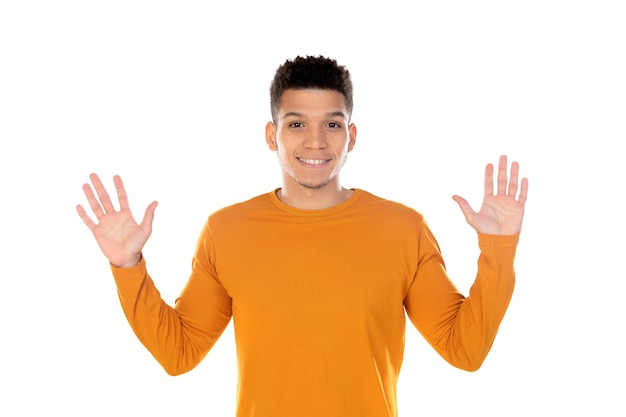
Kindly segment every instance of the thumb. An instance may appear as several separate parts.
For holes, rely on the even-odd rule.
[[[158,202],[154,201],[147,207],[142,221],[140,226],[145,232],[147,236],[150,236],[152,231],[152,226],[154,218],[156,207],[158,206]]]
[[[453,195],[452,198],[459,206],[467,222],[469,223],[475,213],[465,198],[462,197],[457,195]]]

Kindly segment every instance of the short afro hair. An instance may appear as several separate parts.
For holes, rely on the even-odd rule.
[[[275,123],[281,97],[285,90],[292,89],[319,89],[336,91],[344,95],[348,117],[353,111],[353,88],[350,73],[344,66],[340,66],[335,60],[321,56],[298,56],[292,60],[286,60],[276,71],[270,87],[270,102],[272,119]]]

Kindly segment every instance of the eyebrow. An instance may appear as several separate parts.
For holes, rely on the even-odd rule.
[[[326,113],[325,117],[341,117],[345,119],[347,119],[346,115],[341,111],[335,111],[327,113]],[[290,117],[298,117],[302,118],[305,117],[305,113],[295,112],[288,112],[283,115],[283,119]]]

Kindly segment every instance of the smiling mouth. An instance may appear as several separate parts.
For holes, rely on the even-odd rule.
[[[300,158],[296,158],[301,162],[311,165],[320,165],[326,162],[328,161],[324,159],[316,159]]]

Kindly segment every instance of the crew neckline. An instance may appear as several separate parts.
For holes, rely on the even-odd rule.
[[[361,196],[363,192],[361,189],[351,188],[353,192],[351,196],[343,202],[327,208],[321,209],[300,209],[289,205],[278,199],[277,192],[282,188],[278,187],[268,194],[273,205],[285,212],[304,217],[317,217],[331,214],[342,211],[356,203]]]

